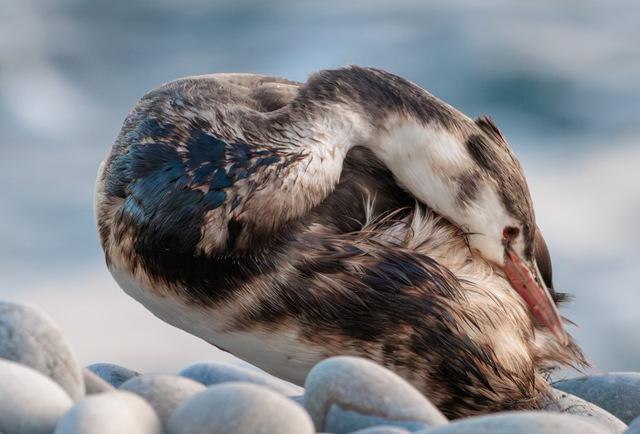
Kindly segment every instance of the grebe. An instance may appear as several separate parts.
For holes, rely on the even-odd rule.
[[[506,409],[537,408],[550,395],[545,373],[554,366],[587,364],[579,348],[565,330],[555,305],[563,296],[552,289],[550,256],[538,227],[523,170],[502,134],[489,118],[471,119],[414,84],[380,69],[352,67],[315,73],[304,84],[277,78],[248,74],[215,74],[176,80],[148,93],[133,107],[98,175],[95,204],[97,225],[109,270],[122,288],[160,318],[291,382],[302,384],[309,369],[321,359],[339,354],[367,357],[398,373],[426,394],[449,418]]]

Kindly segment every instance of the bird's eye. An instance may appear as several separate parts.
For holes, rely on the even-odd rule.
[[[503,228],[503,233],[502,233],[504,241],[505,240],[509,240],[509,241],[514,239],[519,235],[520,229],[516,227],[510,226]]]

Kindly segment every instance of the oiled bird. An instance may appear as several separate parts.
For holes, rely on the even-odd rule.
[[[550,396],[545,374],[555,366],[586,364],[582,352],[566,332],[555,305],[563,296],[552,289],[551,262],[539,228],[522,168],[501,132],[489,118],[471,119],[413,83],[385,71],[355,66],[315,73],[304,83],[251,74],[217,74],[179,79],[147,93],[130,112],[98,175],[95,206],[98,230],[109,270],[122,288],[160,318],[291,382],[302,384],[309,369],[321,359],[339,354],[367,357],[398,373],[419,389],[451,418],[507,409],[537,409]]]

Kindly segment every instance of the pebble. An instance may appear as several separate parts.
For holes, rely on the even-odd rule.
[[[174,375],[154,374],[144,374],[130,379],[123,383],[118,389],[125,390],[135,393],[148,401],[157,413],[163,425],[166,426],[172,413],[182,402],[200,392],[205,390],[205,386],[190,379]]]
[[[86,367],[91,371],[115,388],[117,388],[126,381],[136,376],[140,375],[140,373],[119,365],[110,363],[96,363]]]
[[[100,377],[96,374],[87,368],[83,368],[82,372],[83,378],[85,385],[85,391],[86,395],[90,395],[102,393],[114,390],[113,386],[105,381]]]
[[[161,422],[152,407],[142,398],[132,393],[124,391],[112,391],[96,395],[92,395],[81,400],[60,419],[53,434],[114,434],[118,433],[127,434],[162,434]]]
[[[251,383],[263,386],[286,396],[295,396],[300,395],[304,392],[302,388],[260,371],[245,368],[226,363],[216,362],[203,362],[191,365],[183,369],[178,375],[186,377],[201,383],[207,386],[221,383],[238,381]]]
[[[410,432],[402,428],[391,426],[377,426],[379,427],[374,427],[356,431],[350,434],[410,434]]]
[[[314,433],[313,423],[310,418],[300,406],[278,393],[264,387],[250,383],[234,382],[229,382],[212,386],[182,403],[171,416],[167,429],[167,434],[238,434],[249,433],[272,434],[309,434]]]
[[[640,434],[640,417],[637,418],[630,422],[628,431],[624,434]]]
[[[326,430],[337,434],[350,433],[357,430],[367,429],[367,427],[388,426],[393,426],[405,429],[411,431],[416,431],[427,428],[431,425],[419,421],[409,420],[397,420],[387,417],[382,417],[364,414],[360,411],[346,410],[337,405],[333,405],[327,415],[325,423]]]
[[[514,412],[505,412],[456,420],[445,426],[426,429],[415,434],[540,434],[609,434],[606,429],[579,416],[542,411],[530,412],[512,411]]]
[[[305,382],[304,405],[314,421],[317,430],[323,430],[337,434],[348,433],[373,426],[382,425],[399,426],[413,431],[424,427],[448,424],[446,417],[418,391],[398,375],[371,361],[355,357],[341,356],[324,360],[315,366],[309,373]]]
[[[50,434],[53,430],[57,421],[73,404],[71,399],[61,386],[41,373],[28,367],[6,360],[0,360],[0,432],[8,434]]]
[[[544,410],[580,416],[588,418],[590,422],[598,424],[605,428],[612,433],[622,433],[627,429],[627,425],[608,412],[597,406],[580,398],[565,392],[554,389],[552,390],[554,401],[545,406]]]
[[[299,405],[303,407],[304,407],[304,395],[301,395],[297,396],[290,396],[289,399],[290,399]]]
[[[554,382],[553,387],[577,396],[598,406],[611,413],[625,423],[628,423],[640,415],[640,373],[628,373],[615,373],[595,375]]]
[[[61,386],[73,400],[81,399],[85,392],[81,369],[68,342],[56,324],[44,313],[34,307],[4,301],[0,301],[0,358],[10,360],[30,367],[40,372],[53,380]]]

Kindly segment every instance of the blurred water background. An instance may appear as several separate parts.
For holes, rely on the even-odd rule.
[[[381,67],[410,79],[470,115],[492,114],[519,155],[529,178],[538,218],[553,255],[556,288],[574,293],[576,299],[562,311],[580,326],[571,329],[598,370],[640,370],[640,288],[638,282],[640,251],[640,1],[539,0],[337,1],[219,1],[203,0],[161,1],[0,0],[0,298],[30,302],[46,310],[65,330],[83,363],[113,361],[142,371],[171,371],[196,360],[228,357],[207,344],[156,319],[115,285],[106,269],[93,224],[92,201],[95,173],[132,105],[147,90],[177,77],[214,72],[254,72],[282,76],[302,81],[315,70],[354,64]]]

